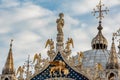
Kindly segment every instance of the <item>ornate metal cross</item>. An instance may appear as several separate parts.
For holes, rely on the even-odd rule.
[[[101,3],[101,0],[100,0],[99,4],[96,6],[98,10],[94,9],[96,8],[92,9],[95,11],[92,12],[95,17],[96,12],[97,13],[99,13],[98,17],[95,18],[99,19],[100,22],[104,17],[103,13],[104,11],[107,15],[108,10],[109,11],[107,7],[105,8],[107,9],[102,10],[102,7],[105,5]]]

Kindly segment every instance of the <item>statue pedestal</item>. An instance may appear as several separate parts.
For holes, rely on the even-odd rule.
[[[56,48],[56,52],[63,52],[64,48],[63,37],[64,36],[63,33],[58,33],[57,35],[57,39]]]

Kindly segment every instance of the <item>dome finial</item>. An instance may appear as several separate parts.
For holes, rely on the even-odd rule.
[[[92,13],[94,14],[94,17],[97,12],[98,14],[99,15],[95,18],[99,19],[99,26],[97,27],[98,31],[98,33],[96,37],[92,40],[92,48],[95,49],[107,49],[107,45],[108,45],[106,38],[102,35],[102,31],[101,31],[103,28],[101,24],[102,22],[103,17],[104,19],[103,11],[104,13],[105,11],[106,15],[109,10],[108,10],[106,6],[106,9],[102,9],[102,7],[105,5],[101,3],[101,0],[100,0],[99,4],[97,6],[97,11],[94,7],[93,11],[94,10]]]
[[[102,20],[104,17],[103,13],[104,11],[107,15],[108,10],[109,11],[107,7],[105,8],[107,9],[103,9],[101,8],[105,5],[103,4],[102,4],[101,0],[100,0],[99,4],[96,6],[98,10],[94,9],[96,8],[92,9],[95,11],[91,12],[94,14],[94,17],[97,12],[98,14],[99,15],[95,18],[99,19],[99,25],[101,25]]]

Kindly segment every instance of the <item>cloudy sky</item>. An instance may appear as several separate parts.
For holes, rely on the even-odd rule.
[[[56,32],[57,34],[56,25],[56,19],[58,18],[58,14],[62,12],[63,12],[65,16],[64,17],[65,22],[64,29],[64,34],[65,36],[64,41],[66,41],[68,37],[72,37],[74,41],[75,48],[71,50],[73,50],[72,56],[73,55],[74,55],[79,51],[85,51],[91,49],[91,41],[92,39],[97,33],[98,20],[91,14],[93,8],[96,8],[96,6],[99,2],[99,0],[0,0],[0,67],[0,74],[3,67],[4,67],[5,61],[6,60],[9,49],[9,44],[11,39],[14,39],[13,46],[13,52],[15,68],[19,67],[17,66],[19,65],[23,65],[25,60],[26,60],[28,55],[30,55],[32,61],[34,53],[42,53],[42,57],[46,57],[47,55],[45,47],[45,43],[48,38],[52,38],[55,42],[56,40]],[[103,31],[104,36],[107,38],[109,45],[108,49],[110,49],[112,33],[116,31],[120,26],[120,0],[102,0],[103,3],[108,7],[110,11],[109,12],[107,16],[105,13],[105,17],[102,24],[104,28]],[[118,45],[117,43],[116,46]]]

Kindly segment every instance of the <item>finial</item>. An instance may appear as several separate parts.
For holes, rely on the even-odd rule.
[[[92,12],[95,17],[96,12],[97,13],[99,13],[98,17],[95,18],[99,19],[99,23],[101,23],[101,21],[104,17],[103,13],[104,11],[107,15],[108,10],[109,11],[107,7],[105,8],[107,9],[102,10],[102,6],[103,8],[104,4],[102,4],[101,0],[100,0],[99,4],[96,6],[98,10],[94,9],[96,8],[92,9],[95,11]]]
[[[12,47],[12,45],[13,39],[11,39],[10,46],[11,49]]]

